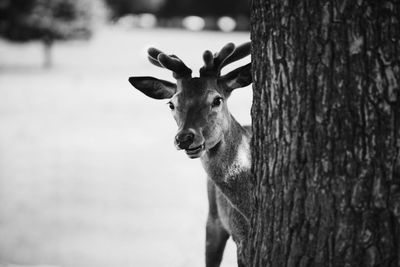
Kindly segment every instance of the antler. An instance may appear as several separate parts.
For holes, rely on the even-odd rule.
[[[236,47],[233,43],[229,43],[224,46],[219,52],[213,55],[211,51],[208,50],[203,53],[204,66],[200,70],[200,76],[215,76],[219,77],[222,68],[229,64],[233,62],[241,59],[245,57],[250,54],[251,50],[251,46],[250,42],[248,42]]]
[[[185,65],[181,59],[174,55],[167,55],[161,51],[155,48],[149,48],[148,51],[148,58],[151,63],[159,67],[165,68],[171,70],[173,73],[174,78],[179,79],[186,78],[190,78],[191,76],[192,70]]]

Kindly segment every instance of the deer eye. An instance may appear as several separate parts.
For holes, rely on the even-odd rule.
[[[174,104],[172,102],[168,102],[167,104],[171,110],[174,110],[175,108]]]
[[[213,100],[212,104],[212,108],[217,107],[218,107],[222,104],[223,100],[223,98],[221,97],[217,97]]]

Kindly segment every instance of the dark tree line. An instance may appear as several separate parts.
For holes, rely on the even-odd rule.
[[[250,16],[249,12],[250,0],[239,0],[235,1],[227,0],[221,0],[217,1],[211,0],[167,0],[163,6],[160,11],[161,16],[182,16],[186,15],[209,16],[234,16],[232,17],[241,16]]]
[[[106,0],[107,4],[111,7],[114,19],[127,14],[135,14],[147,12],[153,13],[158,16],[165,17],[171,17],[178,16],[178,17],[191,15],[204,16],[226,16],[224,15],[233,16],[249,16],[249,10],[250,0],[236,0],[238,1],[222,0],[217,1],[209,0],[138,0],[134,1],[128,0]]]
[[[165,2],[167,0],[134,0],[136,1],[128,0],[105,0],[108,6],[111,10],[111,18],[116,19],[125,15],[129,14],[152,13],[157,13]]]

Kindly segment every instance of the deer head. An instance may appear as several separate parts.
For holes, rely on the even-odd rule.
[[[168,105],[178,126],[178,132],[175,137],[175,144],[178,149],[183,149],[190,158],[199,158],[207,151],[212,149],[219,144],[229,129],[232,118],[228,110],[226,101],[234,89],[247,86],[251,83],[251,63],[236,69],[224,75],[221,75],[221,68],[250,54],[250,43],[246,43],[236,48],[233,43],[228,43],[219,52],[214,54],[208,50],[203,53],[204,66],[200,70],[200,77],[191,78],[192,71],[176,55],[168,55],[155,48],[148,49],[148,60],[156,66],[171,70],[177,83],[173,83],[152,77],[130,77],[129,81],[133,86],[146,95],[155,99],[169,99]]]

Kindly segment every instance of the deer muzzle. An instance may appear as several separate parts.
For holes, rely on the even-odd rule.
[[[195,134],[191,132],[181,132],[177,134],[175,138],[175,142],[178,148],[181,149],[185,149],[185,150],[189,149],[191,145],[192,145],[194,140]]]

